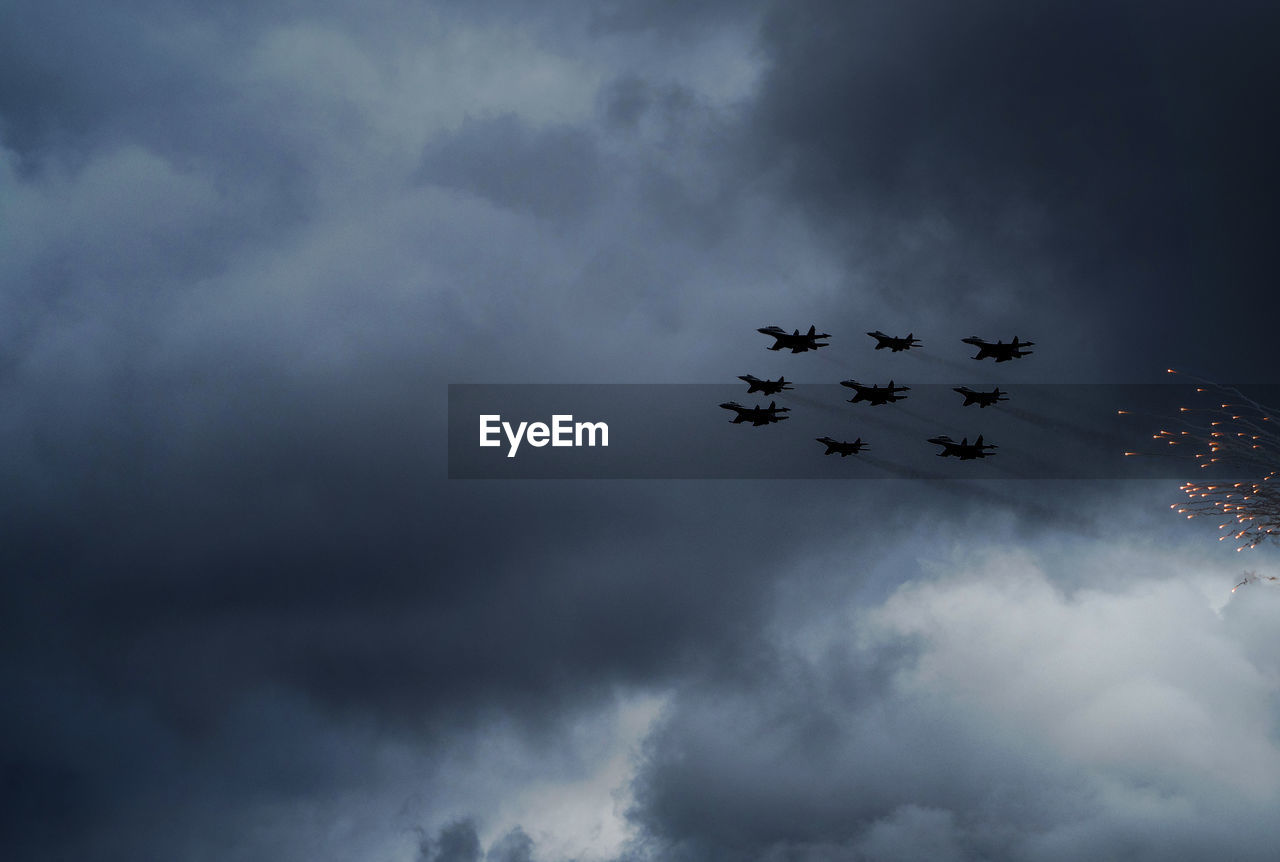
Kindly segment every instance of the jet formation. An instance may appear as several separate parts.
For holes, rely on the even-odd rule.
[[[775,339],[768,349],[775,351],[789,349],[793,354],[830,346],[821,339],[831,338],[828,333],[818,333],[814,324],[806,334],[797,329],[790,333],[779,326],[773,325],[756,330]],[[1027,356],[1035,342],[1020,340],[1016,335],[1010,343],[999,341],[993,343],[973,335],[960,341],[979,348],[974,360],[992,358],[998,363]],[[961,461],[984,459],[994,454],[995,444],[986,443],[980,434],[972,445],[966,436],[958,443],[947,435],[928,438],[929,443],[943,447],[937,457],[956,457]],[[867,402],[873,406],[895,403],[908,397],[899,393],[911,390],[906,386],[897,386],[892,379],[883,388],[879,384],[867,385],[852,379],[841,381],[841,385],[856,390],[849,403]],[[776,406],[775,400],[767,407],[746,407],[730,400],[718,406],[736,412],[731,424],[749,422],[754,426],[766,425],[786,420],[791,408]],[[983,408],[1008,400],[1008,396],[997,387],[987,392],[960,385],[952,390],[965,397],[964,406],[978,405]],[[877,340],[876,350],[887,349],[896,353],[922,345],[912,332],[904,337],[890,336],[876,329],[866,334]],[[738,378],[748,384],[748,394],[759,392],[765,395],[774,395],[795,388],[781,376],[776,380],[761,379],[747,373]],[[840,454],[842,458],[868,449],[860,436],[852,442],[825,436],[814,439],[826,447],[824,455]]]
[[[965,400],[963,406],[967,407],[977,402],[981,409],[1001,401],[1008,401],[1007,395],[997,387],[992,392],[981,392],[973,390],[966,386],[954,387],[954,391],[964,396]]]
[[[888,348],[893,352],[908,350],[916,346],[921,346],[921,342],[913,337],[913,333],[909,333],[906,337],[892,337],[878,330],[866,333],[877,340],[876,350]]]
[[[826,447],[825,455],[829,455],[839,453],[842,457],[846,457],[851,454],[855,454],[867,448],[867,444],[863,443],[860,437],[856,439],[852,442],[835,440],[829,436],[823,436],[825,437],[815,438],[817,442],[823,443]]]
[[[760,392],[767,396],[793,388],[791,384],[785,381],[785,377],[781,377],[776,381],[758,379],[749,373],[738,377],[749,385],[748,394]]]
[[[895,394],[897,393],[910,390],[907,386],[896,387],[892,379],[885,388],[881,388],[877,385],[866,386],[854,380],[841,381],[841,385],[855,390],[855,396],[848,401],[852,403],[857,403],[865,400],[874,406],[878,406],[903,400],[908,396]]]
[[[791,335],[777,325],[771,325],[757,330],[758,332],[775,337],[775,343],[767,349],[772,350],[790,349],[794,353],[798,353],[816,349],[830,345],[824,342],[820,343],[818,339],[829,338],[830,334],[822,333],[816,333],[816,327],[811,325],[808,334],[801,334],[797,328]]]
[[[733,410],[737,414],[731,423],[736,424],[746,421],[750,421],[754,427],[782,421],[790,417],[778,415],[779,413],[789,412],[790,408],[776,406],[776,402],[772,402],[768,408],[762,408],[758,405],[751,408],[745,407],[735,402],[726,402],[719,405],[722,409]]]

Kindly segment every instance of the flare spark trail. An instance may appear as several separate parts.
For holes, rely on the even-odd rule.
[[[1193,456],[1198,468],[1221,464],[1257,477],[1251,481],[1188,481],[1180,487],[1189,500],[1170,506],[1188,518],[1212,515],[1221,519],[1219,541],[1233,539],[1239,543],[1236,550],[1255,547],[1267,539],[1280,539],[1280,425],[1275,417],[1280,413],[1257,402],[1235,388],[1184,375],[1197,382],[1197,392],[1215,397],[1215,404],[1207,407],[1181,407],[1176,424],[1178,430],[1161,429],[1152,438]]]

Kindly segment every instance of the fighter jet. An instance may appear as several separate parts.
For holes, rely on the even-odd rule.
[[[846,457],[851,454],[855,454],[867,448],[867,444],[863,444],[859,436],[854,442],[838,441],[829,436],[825,436],[820,438],[815,438],[817,442],[823,443],[826,447],[825,455],[833,454],[838,452],[842,457]]]
[[[798,329],[789,335],[780,326],[772,325],[756,330],[761,333],[775,337],[775,343],[767,349],[773,350],[790,349],[794,354],[830,345],[826,343],[819,343],[817,339],[830,338],[829,334],[822,334],[816,333],[816,327],[811,325],[809,332],[802,335]]]
[[[940,436],[928,439],[929,442],[943,447],[943,451],[938,453],[938,457],[943,457],[954,455],[961,460],[969,460],[988,457],[995,454],[984,450],[997,448],[995,444],[984,444],[982,435],[979,436],[974,444],[969,444],[966,436],[961,442],[957,443],[948,436]]]
[[[776,381],[758,379],[751,374],[743,375],[738,378],[749,384],[748,395],[758,391],[766,395],[772,395],[784,390],[788,390],[793,388],[791,384],[785,381],[785,377],[781,377]]]
[[[953,390],[963,395],[965,399],[963,406],[969,406],[977,402],[981,409],[1001,401],[1008,401],[1006,396],[997,386],[992,392],[981,392],[973,390],[966,386],[954,387]]]
[[[1032,351],[1020,349],[1034,345],[1034,342],[1026,341],[1020,342],[1016,335],[1010,345],[999,341],[993,344],[975,336],[962,339],[963,342],[979,348],[979,353],[972,358],[979,360],[988,357],[994,358],[997,363],[1029,355]]]
[[[790,417],[777,415],[784,412],[789,412],[789,408],[776,408],[776,402],[772,402],[768,408],[762,408],[758,405],[752,408],[745,407],[735,402],[726,402],[719,405],[721,408],[735,411],[738,415],[730,422],[737,424],[746,421],[750,421],[754,427],[781,421]]]
[[[893,352],[898,352],[909,349],[915,346],[920,346],[921,342],[910,333],[905,338],[889,336],[878,330],[866,333],[872,337],[876,338],[878,342],[875,348],[877,350],[888,348]]]
[[[896,387],[893,380],[883,389],[876,385],[868,386],[861,384],[854,380],[846,380],[841,382],[842,386],[854,389],[857,393],[854,398],[849,399],[850,403],[857,403],[861,401],[868,401],[871,405],[876,406],[894,402],[905,399],[906,395],[897,395],[896,392],[909,391],[909,387]]]

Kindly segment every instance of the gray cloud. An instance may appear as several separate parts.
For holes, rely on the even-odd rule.
[[[534,847],[534,842],[524,831],[517,827],[508,833],[499,841],[489,848],[486,854],[486,859],[495,862],[532,862]]]
[[[508,114],[490,119],[470,121],[457,131],[433,140],[424,156],[421,175],[424,180],[478,194],[500,205],[530,210],[536,214],[561,218],[583,216],[601,187],[600,165],[593,142],[584,131],[570,127],[531,131],[517,117]]]
[[[474,825],[471,821],[461,820],[443,827],[436,838],[430,841],[424,839],[420,852],[421,862],[477,862],[481,857],[481,847]]]
[[[463,819],[443,826],[434,838],[423,838],[420,844],[418,859],[422,862],[480,862],[481,858],[487,862],[532,862],[534,842],[520,827],[512,829],[483,852],[480,839],[473,821]]]

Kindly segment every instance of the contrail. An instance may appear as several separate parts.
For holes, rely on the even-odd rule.
[[[1067,432],[1081,440],[1088,440],[1093,444],[1109,449],[1113,448],[1122,441],[1116,436],[1107,434],[1096,429],[1076,424],[1061,418],[1049,416],[1023,408],[1007,406],[1002,410],[1009,415],[1035,426],[1058,432]]]
[[[914,357],[919,360],[946,367],[967,376],[972,376],[974,369],[973,364],[966,364],[953,360],[933,355],[920,346],[904,352],[909,356]]]
[[[827,363],[839,367],[845,367],[846,363],[842,363],[831,355],[818,351],[817,354],[818,358]]]
[[[862,456],[863,461],[901,478],[917,480],[925,480],[936,478],[926,473],[907,466],[880,458],[873,455],[866,454]]]
[[[921,428],[896,419],[891,413],[887,413],[881,408],[869,408],[865,410],[856,409],[866,405],[855,405],[845,404],[845,413],[852,421],[891,430],[910,438],[919,435],[921,440],[926,438],[927,432]]]
[[[839,405],[826,402],[793,392],[788,393],[789,399],[795,402],[824,412],[832,415],[847,416],[847,411],[841,408]]]
[[[914,419],[925,427],[938,424],[936,418],[928,416],[915,412],[912,408],[899,404],[885,405],[886,409],[890,409],[896,414]]]

